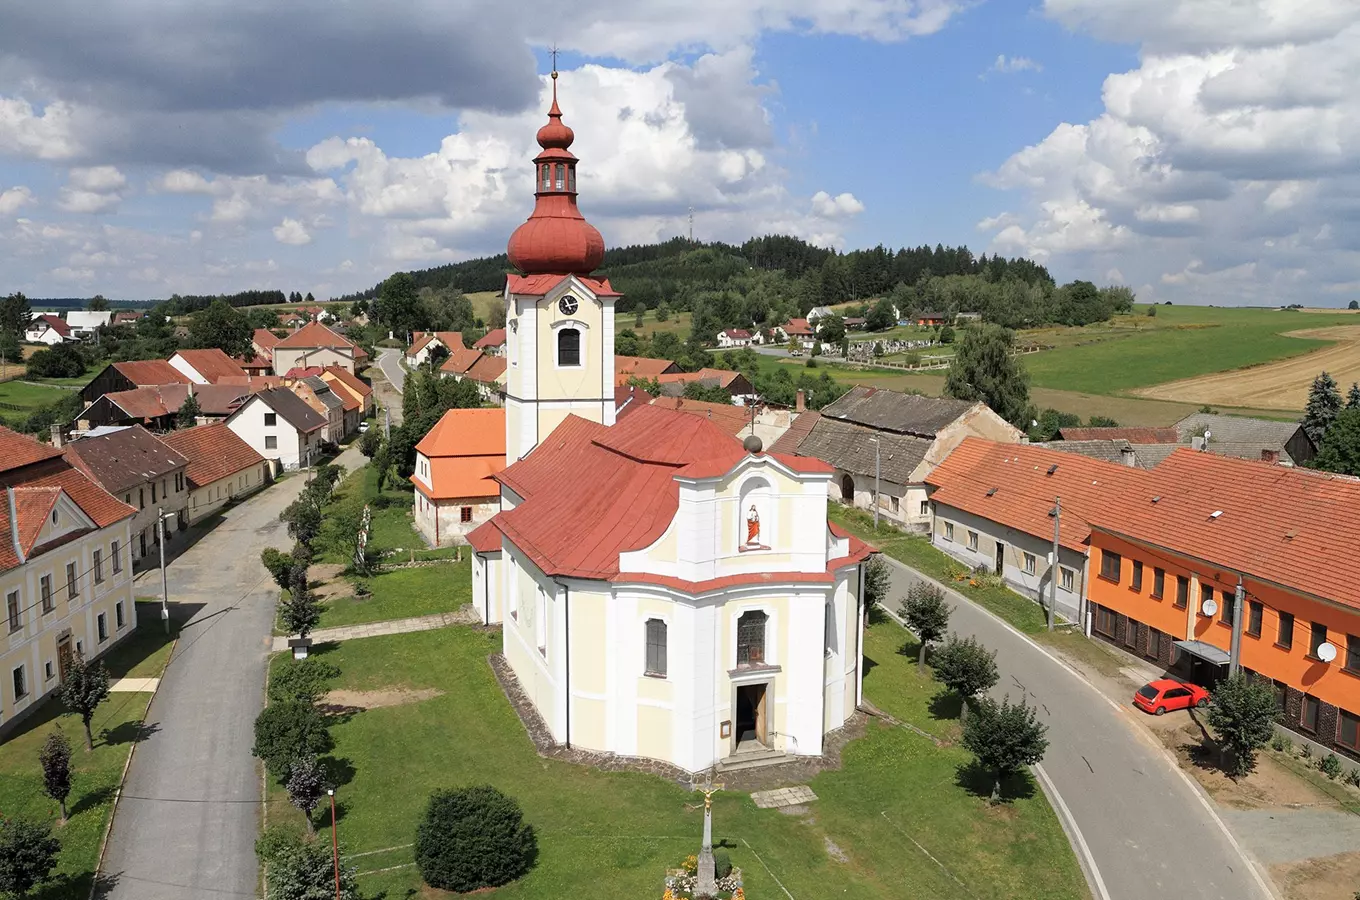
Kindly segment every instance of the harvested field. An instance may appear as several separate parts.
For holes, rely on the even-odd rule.
[[[1336,341],[1333,345],[1304,355],[1258,366],[1174,381],[1134,391],[1143,398],[1186,403],[1299,411],[1305,407],[1309,385],[1320,371],[1329,371],[1344,390],[1351,382],[1360,381],[1360,326],[1333,326],[1287,332],[1285,336],[1306,339]]]

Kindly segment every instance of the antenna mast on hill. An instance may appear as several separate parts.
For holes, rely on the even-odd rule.
[[[692,244],[694,240],[693,233],[693,227],[694,211],[692,206],[688,208],[688,234],[689,240]]]

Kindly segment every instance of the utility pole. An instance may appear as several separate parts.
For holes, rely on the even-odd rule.
[[[328,788],[327,793],[330,799],[332,818],[333,860],[336,900],[341,900],[341,890],[340,875],[338,865],[338,839],[336,827],[336,819],[335,792],[333,788]]]
[[[880,442],[878,438],[874,437],[869,439],[875,444],[875,479],[873,496],[874,514],[874,527],[876,532],[879,526],[879,518],[880,514],[879,509],[880,504],[879,500],[881,465]]]
[[[1229,676],[1237,674],[1240,668],[1240,653],[1243,628],[1243,610],[1245,591],[1242,577],[1239,575],[1233,599],[1232,628],[1230,647]]]
[[[1060,574],[1059,561],[1060,539],[1060,497],[1055,497],[1054,520],[1053,558],[1050,570],[1050,601],[1047,619],[1047,628],[1050,632],[1054,630],[1056,609],[1058,580]]]
[[[165,547],[166,539],[165,535],[163,507],[157,507],[159,546],[159,553],[162,587],[162,606],[161,615],[166,635],[170,632],[168,604],[168,583],[165,560]]]

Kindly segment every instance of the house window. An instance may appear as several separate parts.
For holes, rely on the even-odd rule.
[[[763,611],[748,611],[740,616],[737,623],[737,666],[763,665],[765,661],[765,644],[767,616]]]
[[[1162,599],[1164,595],[1165,571],[1159,568],[1154,568],[1154,576],[1152,590],[1152,597],[1156,599]]]
[[[108,640],[107,621],[106,614],[100,613],[97,617],[97,631],[99,644]]]
[[[145,509],[145,492],[144,488],[139,488],[139,509]]]
[[[1060,567],[1060,587],[1064,590],[1070,592],[1074,590],[1075,576],[1075,571],[1064,567]]]
[[[954,525],[950,522],[944,522],[944,535],[945,539],[952,542],[954,539]]]
[[[667,626],[665,622],[659,619],[648,619],[645,626],[645,671],[647,675],[664,678],[667,674]]]
[[[1225,591],[1221,596],[1221,621],[1225,624],[1232,625],[1234,621],[1236,600],[1235,595],[1231,598]]]
[[[1201,591],[1200,610],[1203,611],[1205,605],[1214,599],[1214,589],[1208,585],[1201,584]]]
[[[154,505],[157,501],[157,497],[156,486],[154,482],[150,483],[151,491],[151,501]]]
[[[76,564],[73,562],[66,565],[66,583],[68,601],[76,599],[78,593],[77,588],[77,583],[78,577]]]
[[[924,500],[920,501],[919,510],[919,516],[928,516],[929,512],[929,500]]]
[[[122,573],[123,565],[120,553],[120,542],[115,540],[111,542],[111,549],[112,567],[114,574]]]
[[[1139,629],[1139,623],[1132,620],[1127,620],[1125,630],[1124,643],[1127,648],[1136,652],[1137,648],[1137,641]]]
[[[272,412],[266,412],[264,415],[264,423],[265,427],[274,427],[277,423],[277,414]]]
[[[1257,601],[1248,601],[1248,619],[1245,630],[1248,635],[1259,638],[1262,630],[1263,616],[1263,604]]]
[[[460,521],[463,523],[471,523],[473,516],[473,508],[470,506],[465,506],[460,508]]]
[[[25,670],[23,666],[19,666],[14,669],[12,673],[13,695],[16,703],[27,696],[28,690]]]
[[[581,333],[579,329],[573,328],[562,328],[557,334],[557,366],[562,367],[576,367],[581,365]]]
[[[123,603],[120,601],[115,604],[115,620],[117,629],[122,629],[125,625],[125,620],[124,607]]]
[[[1100,573],[1101,577],[1112,581],[1116,583],[1120,583],[1121,575],[1122,559],[1120,555],[1106,550],[1102,550],[1101,559],[1101,569]]]
[[[1293,614],[1282,611],[1278,613],[1278,632],[1276,644],[1280,647],[1287,650],[1292,648],[1294,629],[1294,623],[1295,619]]]
[[[1360,750],[1360,718],[1343,709],[1339,711],[1338,743],[1352,750]]]
[[[45,615],[53,612],[55,608],[52,597],[52,584],[50,575],[44,575],[40,577],[40,592],[42,613]]]
[[[97,549],[92,552],[93,571],[95,584],[103,583],[102,551]]]
[[[970,551],[977,551],[979,546],[979,536],[977,532],[969,530],[968,535],[967,546]]]
[[[1117,615],[1114,610],[1101,606],[1096,606],[1096,613],[1094,625],[1094,630],[1107,637],[1114,637],[1117,620]]]
[[[7,609],[9,628],[11,634],[21,629],[22,625],[22,611],[20,605],[20,595],[18,591],[12,591],[7,596]]]
[[[890,497],[891,512],[896,513],[900,513],[900,502],[899,497]]]
[[[55,671],[53,663],[50,660],[44,663],[44,670],[45,680],[51,681],[55,676]]]
[[[1163,633],[1156,629],[1149,629],[1147,655],[1149,658],[1156,659],[1160,658],[1162,645]]]
[[[1317,731],[1320,708],[1319,699],[1305,693],[1303,697],[1300,724],[1303,729],[1313,733]]]
[[[264,441],[265,449],[277,449],[277,436],[271,435],[266,435]]]
[[[1184,609],[1188,606],[1189,579],[1184,576],[1177,576],[1177,586],[1175,602],[1175,608]]]
[[[1141,592],[1143,580],[1143,563],[1140,561],[1133,561],[1132,566],[1132,572],[1131,589],[1136,592]]]
[[[1327,629],[1324,624],[1313,622],[1311,627],[1309,650],[1308,657],[1315,659],[1319,658],[1318,651],[1320,646],[1327,641]]]
[[[1035,555],[1027,552],[1023,553],[1023,568],[1025,573],[1031,575],[1035,574],[1037,566],[1037,561]]]

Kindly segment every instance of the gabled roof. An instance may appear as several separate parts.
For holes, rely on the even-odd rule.
[[[813,336],[814,330],[806,318],[792,318],[780,327],[786,334],[790,335]]]
[[[930,498],[937,504],[953,507],[1045,540],[1052,541],[1054,498],[1060,496],[1062,509],[1060,544],[1084,554],[1089,537],[1091,518],[1122,496],[1140,496],[1156,482],[1152,472],[1026,444],[996,443],[968,436],[927,477],[925,482],[935,488]]]
[[[360,397],[366,397],[372,394],[372,387],[357,376],[340,366],[329,366],[324,368],[322,378],[330,377],[340,382]]]
[[[28,329],[32,331],[35,325],[42,325],[58,334],[61,337],[65,338],[71,336],[71,330],[67,323],[58,316],[51,314],[43,314],[33,319]]]
[[[1194,437],[1202,434],[1206,430],[1211,432],[1210,443],[1220,442],[1231,443],[1272,443],[1281,447],[1291,440],[1302,428],[1297,422],[1283,422],[1257,418],[1205,413],[1194,413],[1175,423],[1175,427],[1181,443],[1187,443]]]
[[[740,373],[733,371],[706,367],[694,372],[663,373],[655,377],[659,384],[678,383],[684,384],[692,382],[711,383],[724,388],[728,387],[739,378],[743,377]]]
[[[800,448],[802,441],[806,439],[820,419],[820,413],[811,410],[807,410],[797,415],[791,425],[775,442],[769,449],[771,453],[794,454],[800,454]]]
[[[138,361],[113,362],[110,366],[134,384],[140,386],[171,384],[187,384],[190,380],[188,376],[176,369],[166,360],[138,360]]]
[[[296,394],[286,388],[276,387],[263,390],[253,394],[251,399],[258,399],[290,424],[294,429],[303,433],[308,433],[327,426],[327,421]],[[244,410],[249,404],[248,400],[240,409]]]
[[[493,497],[500,494],[494,476],[505,468],[505,412],[503,408],[488,409],[449,409],[417,445],[416,450],[430,460],[430,488],[418,478],[411,479],[416,489],[429,498],[437,500],[458,498]]]
[[[266,353],[271,352],[281,339],[268,329],[261,328],[254,330],[252,337],[252,342]]]
[[[236,377],[246,374],[239,364],[219,348],[209,348],[205,349],[178,350],[171,358],[179,357],[209,382],[214,384],[224,377]]]
[[[284,380],[283,376],[264,374],[253,374],[247,373],[241,376],[227,377],[221,378],[217,384],[218,388],[226,385],[243,387],[252,392],[268,388],[281,386]]]
[[[468,348],[461,348],[452,352],[449,357],[440,367],[440,371],[457,375],[464,375],[484,356],[480,351]]]
[[[1077,440],[1059,440],[1048,442],[1035,442],[1033,445],[1061,452],[1076,454],[1113,463],[1125,464],[1126,450],[1133,454],[1134,448],[1127,440]]]
[[[1132,443],[1178,443],[1180,439],[1176,427],[1064,427],[1059,430],[1055,440],[1071,441],[1120,440]]]
[[[191,487],[201,487],[231,476],[264,462],[264,458],[222,422],[178,430],[163,436],[161,440],[188,460],[186,475]]]
[[[64,452],[68,461],[110,493],[117,494],[143,483],[165,477],[188,464],[187,459],[139,425],[133,425],[94,437],[73,441],[65,446]]]
[[[975,402],[915,395],[871,387],[857,386],[821,410],[822,417],[839,419],[879,430],[933,439],[938,432],[956,421],[975,406]]]
[[[451,331],[441,331],[439,332],[421,332],[406,351],[406,356],[413,357],[433,342],[437,342],[450,352],[465,347],[461,332]]]
[[[1151,472],[1149,484],[1111,496],[1091,517],[1093,527],[1191,557],[1232,572],[1239,572],[1301,593],[1322,597],[1360,609],[1360,556],[1348,551],[1360,542],[1360,480],[1308,470],[1235,459],[1180,448]]]
[[[274,348],[298,349],[337,348],[355,351],[358,356],[363,352],[352,342],[320,323],[316,322],[309,322],[279,341]]]
[[[882,480],[901,485],[912,483],[912,475],[933,445],[932,439],[881,431],[853,423],[822,416],[812,426],[809,433],[799,444],[797,455],[819,459],[841,470],[865,477],[874,477],[877,460],[879,474]],[[871,439],[878,440],[876,461],[876,444]]]
[[[506,342],[506,332],[504,328],[497,328],[489,331],[481,338],[473,344],[473,349],[485,350],[503,346]]]
[[[678,365],[671,360],[615,355],[615,385],[626,384],[630,378],[655,379],[664,374],[678,371]]]
[[[735,328],[731,328],[720,332],[720,335],[725,335],[733,339],[741,339],[743,340],[752,338],[752,334],[749,330]]]
[[[116,311],[112,320],[112,324],[118,325],[119,324],[134,323],[140,319],[143,314],[137,311],[126,311]]]
[[[309,376],[300,380],[305,384],[328,410],[343,409],[344,401],[332,391],[330,385],[318,376]]]
[[[493,385],[497,384],[507,369],[507,360],[503,357],[498,357],[487,355],[481,355],[466,373],[466,377],[477,382]]]
[[[282,376],[286,379],[301,379],[310,376],[319,375],[322,371],[322,367],[318,366],[306,366],[302,367],[292,367]]]
[[[42,461],[62,456],[61,450],[0,426],[0,473],[4,473]]]
[[[177,413],[189,394],[189,386],[184,384],[169,384],[154,386],[139,387],[128,391],[112,392],[102,397],[132,418],[153,419]],[[193,394],[203,415],[227,415],[240,405],[241,399],[250,392],[245,387],[231,384],[194,385]]]
[[[650,405],[695,415],[707,419],[728,434],[739,436],[742,431],[748,429],[751,423],[750,411],[744,407],[681,398],[663,397],[650,400]]]

